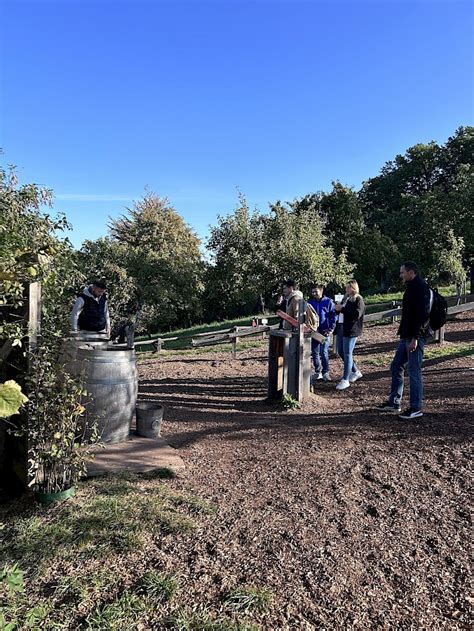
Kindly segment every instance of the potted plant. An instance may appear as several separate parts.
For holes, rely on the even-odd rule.
[[[57,360],[57,356],[43,340],[30,359],[30,377],[28,383],[29,400],[27,410],[28,458],[30,481],[39,502],[47,504],[74,496],[76,483],[86,472],[86,459],[89,454],[87,445],[83,445],[84,423],[81,417],[85,409],[81,403],[83,389],[80,381],[66,372],[63,367]],[[97,442],[97,432],[93,432],[88,444]]]

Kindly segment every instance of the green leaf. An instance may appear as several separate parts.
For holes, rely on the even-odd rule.
[[[10,380],[0,385],[0,418],[7,418],[15,414],[17,414],[22,405],[28,401],[27,397],[23,394],[19,385],[15,381]]]

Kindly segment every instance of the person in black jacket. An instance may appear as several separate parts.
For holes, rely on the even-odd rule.
[[[338,390],[344,390],[363,376],[353,359],[353,353],[358,337],[362,334],[363,326],[363,320],[365,312],[365,305],[362,297],[359,292],[359,287],[357,281],[353,279],[346,284],[346,294],[341,305],[336,303],[335,308],[339,315],[337,344],[338,354],[344,362],[344,373],[342,378],[335,388]]]
[[[110,336],[110,319],[107,301],[106,290],[106,284],[102,281],[96,280],[82,291],[78,296],[73,307],[70,317],[71,329],[73,333],[79,330],[98,332],[103,332]]]
[[[431,303],[431,292],[426,282],[419,276],[417,265],[409,260],[400,267],[400,276],[406,286],[402,304],[402,316],[398,331],[400,341],[391,365],[391,391],[387,402],[377,407],[378,411],[391,412],[400,412],[404,385],[404,374],[407,364],[410,380],[410,407],[398,417],[407,420],[423,416],[422,408],[423,396],[422,367],[423,356],[426,339],[429,334],[429,318]]]

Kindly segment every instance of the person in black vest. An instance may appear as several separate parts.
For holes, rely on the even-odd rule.
[[[103,332],[110,336],[110,318],[108,308],[106,292],[106,285],[104,282],[95,280],[90,286],[84,288],[83,292],[79,294],[72,310],[70,318],[71,328],[74,333],[80,330],[99,332]]]
[[[402,315],[398,331],[400,339],[391,367],[391,390],[388,400],[377,408],[380,412],[401,412],[401,404],[404,387],[404,375],[407,365],[410,379],[410,407],[398,416],[405,421],[422,417],[423,391],[422,368],[424,349],[429,331],[429,320],[431,304],[431,293],[426,281],[419,276],[417,265],[413,262],[409,261],[402,264],[400,271],[400,276],[406,287],[403,297],[402,308]]]

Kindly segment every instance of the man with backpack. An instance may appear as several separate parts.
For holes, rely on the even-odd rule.
[[[406,287],[403,297],[402,308],[402,316],[398,331],[400,341],[391,365],[391,391],[387,402],[377,407],[378,411],[400,413],[404,385],[404,374],[407,364],[410,381],[410,407],[398,416],[405,421],[422,417],[423,392],[422,367],[423,355],[427,337],[430,333],[430,313],[435,294],[418,274],[418,269],[415,263],[409,261],[402,264],[400,271],[400,276]]]

